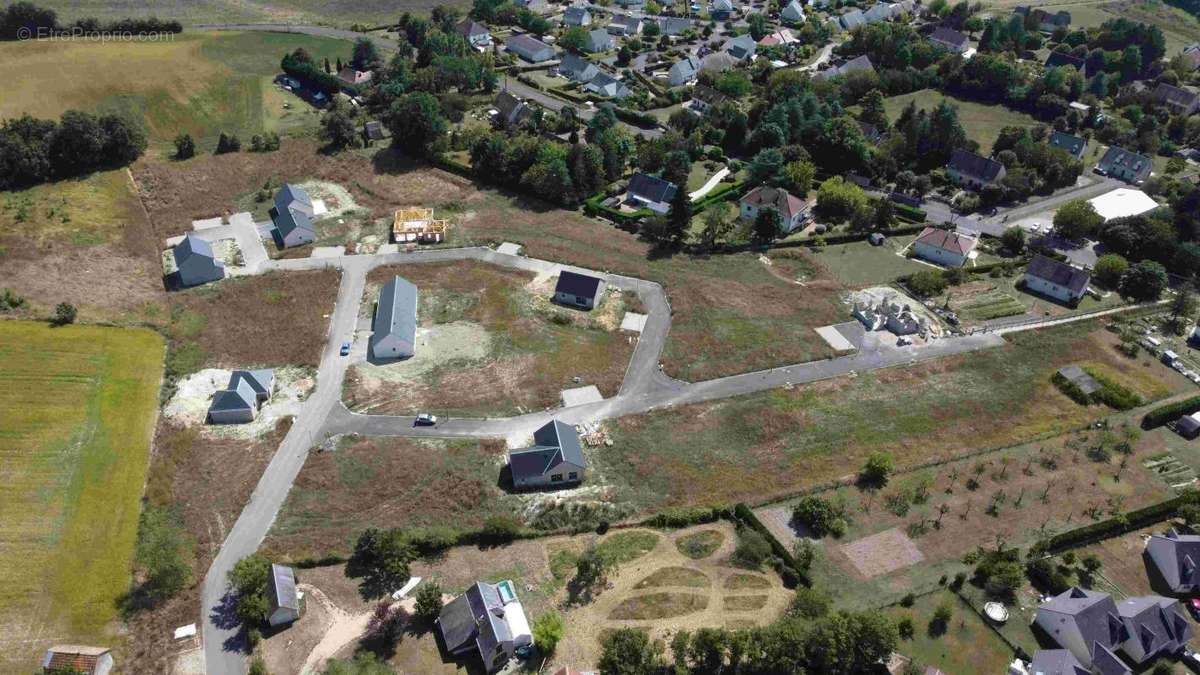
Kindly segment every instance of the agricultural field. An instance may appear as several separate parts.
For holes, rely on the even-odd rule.
[[[383,266],[370,273],[362,318],[371,318],[376,290],[397,274],[417,285],[420,306],[416,356],[399,363],[357,364],[347,378],[346,399],[351,408],[376,414],[397,414],[423,411],[455,415],[514,414],[559,406],[561,389],[595,385],[603,396],[613,396],[618,390],[633,351],[632,337],[618,330],[627,305],[624,295],[610,291],[600,306],[588,313],[552,305],[553,278],[477,263]]]
[[[1156,0],[1100,0],[1091,2],[1032,4],[1050,12],[1067,9],[1072,15],[1071,28],[1085,28],[1098,26],[1106,21],[1120,17],[1157,26],[1164,32],[1168,57],[1180,53],[1183,47],[1200,39],[1200,20],[1181,9]],[[989,7],[1011,11],[1016,5],[1027,4],[1016,0],[990,0],[984,4]]]
[[[279,133],[314,128],[319,114],[302,100],[277,88],[271,80],[279,72],[279,60],[284,54],[302,46],[316,58],[349,58],[352,45],[348,41],[280,33],[184,33],[158,41],[116,42],[76,41],[29,41],[0,43],[0,62],[4,63],[9,94],[0,103],[0,118],[27,114],[54,119],[68,108],[94,112],[122,112],[144,119],[155,152],[163,156],[174,149],[170,142],[178,133],[191,133],[202,151],[213,148],[219,132],[236,133],[247,144],[251,134],[272,131]],[[130,79],[131,68],[140,74]]]
[[[469,3],[457,2],[435,2],[431,0],[406,0],[400,3],[375,0],[356,2],[349,0],[333,0],[327,3],[316,0],[267,0],[262,2],[246,3],[233,0],[198,0],[187,2],[175,0],[149,0],[145,2],[135,2],[131,0],[47,0],[38,4],[57,10],[61,19],[72,20],[84,17],[98,17],[104,19],[113,19],[150,14],[165,19],[180,20],[184,25],[222,23],[259,23],[263,22],[330,25],[347,29],[355,23],[373,25],[396,21],[401,13],[406,11],[425,15],[434,6],[448,4],[469,10]]]
[[[1011,110],[1001,105],[978,103],[956,98],[937,91],[927,89],[885,99],[885,109],[890,120],[894,122],[910,102],[916,102],[918,109],[931,110],[945,100],[957,106],[959,119],[969,139],[978,142],[984,154],[988,154],[1001,129],[1006,126],[1032,127],[1038,124],[1037,120],[1026,114]]]
[[[1107,414],[1103,409],[1082,407],[1058,391],[1049,378],[1061,366],[1082,362],[1098,364],[1149,401],[1194,387],[1180,376],[1145,357],[1132,363],[1114,349],[1118,339],[1095,322],[1081,322],[1060,327],[1012,335],[1009,345],[900,369],[892,369],[702,404],[691,405],[623,418],[607,424],[615,444],[597,457],[596,469],[619,493],[615,500],[629,502],[645,512],[676,505],[748,500],[759,502],[848,476],[872,450],[891,451],[900,467],[957,456],[974,449],[1015,445],[1030,438],[1061,433]],[[675,432],[682,427],[692,431],[685,440]]]
[[[113,644],[118,599],[129,589],[131,563],[161,381],[164,348],[162,338],[149,330],[75,326],[53,328],[41,323],[3,321],[0,330],[0,416],[3,422],[3,471],[6,497],[0,501],[0,527],[5,544],[0,554],[0,671],[25,671],[50,637],[59,642]]]

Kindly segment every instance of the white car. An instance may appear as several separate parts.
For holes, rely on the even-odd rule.
[[[417,415],[414,421],[414,426],[434,426],[437,422],[437,416],[427,413],[422,413]]]

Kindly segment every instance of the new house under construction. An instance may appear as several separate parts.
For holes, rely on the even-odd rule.
[[[393,227],[393,242],[398,243],[439,243],[443,241],[449,226],[447,220],[433,218],[433,208],[415,207],[396,210]]]

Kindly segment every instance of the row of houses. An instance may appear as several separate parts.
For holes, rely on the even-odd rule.
[[[959,186],[978,191],[986,186],[998,183],[1007,174],[1004,165],[996,159],[985,157],[964,149],[955,149],[946,167],[947,177]],[[1150,177],[1153,166],[1152,159],[1144,155],[1115,146],[1110,146],[1094,168],[1095,173],[1115,178],[1133,184],[1140,184]],[[1082,159],[1087,146],[1086,139],[1062,132],[1051,132],[1047,143],[1066,152],[1076,159]]]
[[[619,99],[631,95],[631,90],[621,81],[599,68],[597,64],[587,59],[572,53],[566,53],[556,68],[558,74],[582,85],[585,90],[601,96]]]
[[[900,18],[913,12],[915,4],[910,0],[902,0],[898,2],[878,2],[865,11],[856,8],[838,16],[829,18],[826,22],[835,30],[849,31],[860,26]]]

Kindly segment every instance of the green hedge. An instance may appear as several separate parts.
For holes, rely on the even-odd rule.
[[[736,522],[759,532],[770,544],[776,557],[782,562],[780,572],[786,584],[789,580],[795,584],[812,585],[807,570],[800,567],[791,551],[786,549],[745,503],[738,503],[734,508],[733,515]]]
[[[729,200],[731,198],[738,198],[745,187],[745,183],[722,183],[715,187],[698,201],[693,203],[693,209],[694,213],[699,213],[709,206],[715,203]]]
[[[705,507],[680,507],[668,509],[642,520],[640,524],[647,527],[678,529],[695,525],[711,523],[724,518],[731,518],[734,510],[728,505],[716,505]]]
[[[867,240],[872,232],[857,232],[853,233],[830,235],[816,235],[800,241],[805,245],[812,245],[817,237],[821,238],[826,245],[849,243]],[[924,229],[924,225],[904,225],[879,232],[887,236],[898,236],[919,233]]]
[[[613,106],[613,110],[616,117],[621,120],[648,129],[656,128],[659,125],[657,119],[650,115],[643,112],[617,106]]]
[[[928,215],[924,210],[904,204],[893,202],[893,206],[897,217],[919,223],[924,223]]]
[[[1192,495],[1180,495],[1170,499],[1055,535],[1047,543],[1047,552],[1054,553],[1121,535],[1173,517],[1180,506],[1192,499]]]
[[[584,201],[584,210],[587,215],[592,216],[603,215],[618,223],[632,224],[645,217],[651,217],[655,214],[648,209],[643,208],[631,213],[627,213],[605,206],[601,203],[607,198],[607,194],[601,193]]]
[[[1182,416],[1191,414],[1200,411],[1200,395],[1176,403],[1164,405],[1148,412],[1143,418],[1141,425],[1143,429],[1153,429],[1175,420]]]

